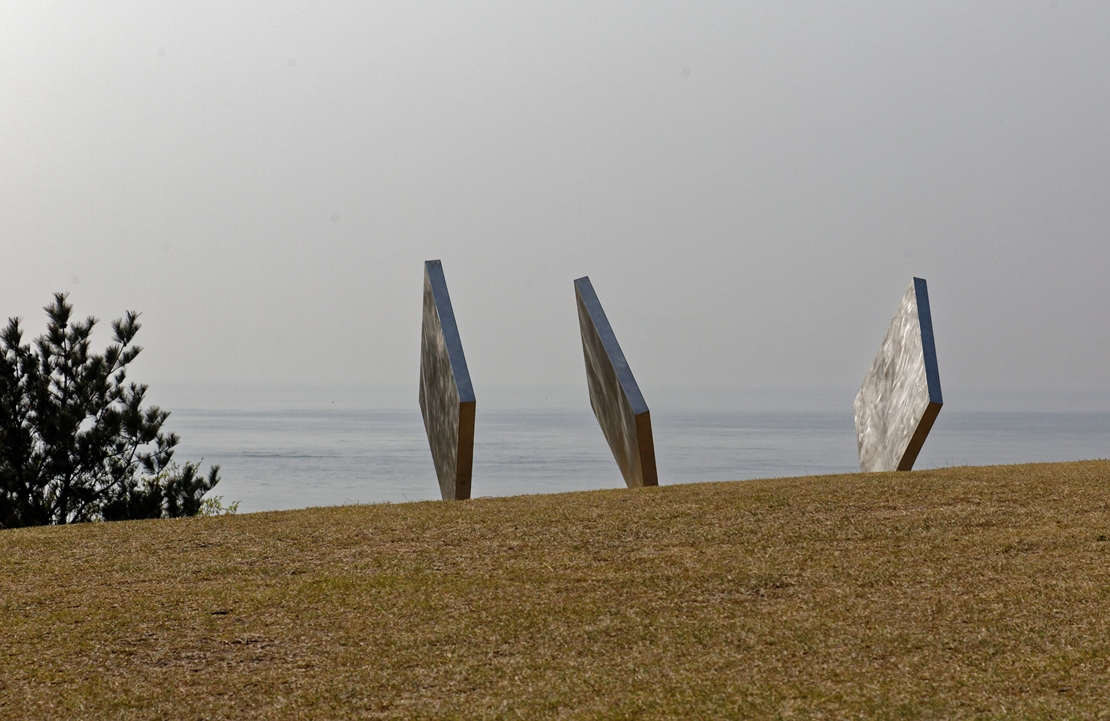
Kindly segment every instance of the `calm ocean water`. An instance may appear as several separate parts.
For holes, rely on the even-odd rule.
[[[174,411],[170,426],[183,437],[176,458],[221,465],[223,479],[215,492],[227,502],[240,501],[240,512],[355,503],[399,502],[439,498],[438,487],[419,412],[374,410],[184,410]],[[695,413],[652,409],[653,430],[661,485],[858,471],[854,425],[851,413]],[[623,482],[591,411],[545,410],[478,410],[472,495],[497,496],[623,487]],[[1110,457],[1110,413],[941,412],[915,468],[1088,459]]]

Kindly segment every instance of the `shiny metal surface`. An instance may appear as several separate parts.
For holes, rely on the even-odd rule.
[[[440,260],[432,260],[425,263],[419,402],[443,500],[462,500],[470,498],[474,435],[475,398]]]
[[[888,331],[855,399],[854,405],[861,471],[911,470],[942,405],[942,400],[926,281],[915,277],[899,305]]]
[[[574,280],[589,393],[592,408],[628,487],[657,486],[658,480],[650,418],[650,413],[588,277]]]

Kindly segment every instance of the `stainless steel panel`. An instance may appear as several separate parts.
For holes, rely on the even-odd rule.
[[[649,410],[645,402],[588,277],[575,280],[576,298],[591,406],[628,487],[657,486],[658,482]]]
[[[855,399],[854,406],[861,471],[910,470],[942,406],[942,401],[926,282],[919,278],[914,278],[899,305],[888,331]]]
[[[419,402],[443,500],[463,500],[470,498],[474,435],[475,399],[441,263],[437,259],[425,263]]]

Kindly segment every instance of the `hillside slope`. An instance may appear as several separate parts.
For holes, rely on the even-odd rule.
[[[339,507],[202,519],[97,524],[0,531],[0,718],[115,718],[724,717],[947,718],[973,716],[1108,717],[1110,711],[1110,460],[706,484],[466,501]]]

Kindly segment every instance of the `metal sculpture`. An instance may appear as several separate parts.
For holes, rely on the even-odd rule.
[[[419,401],[443,500],[464,500],[470,498],[474,435],[475,398],[441,263],[438,259],[425,262]]]
[[[863,472],[911,469],[942,406],[942,399],[926,280],[915,277],[904,295],[880,348],[854,401],[860,466]]]
[[[575,280],[577,305],[591,406],[628,487],[657,486],[658,482],[649,410],[588,277]]]

